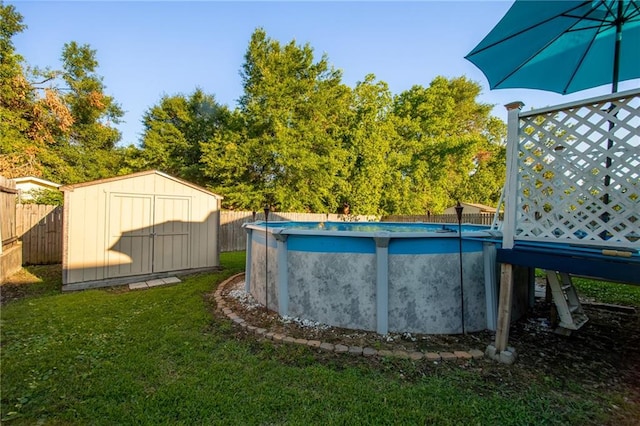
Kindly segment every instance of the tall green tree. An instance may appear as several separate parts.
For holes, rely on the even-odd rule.
[[[0,3],[0,174],[9,177],[29,175],[51,178],[51,169],[62,165],[62,161],[51,152],[51,148],[57,139],[67,134],[73,121],[68,109],[61,99],[57,91],[43,87],[33,78],[44,78],[42,73],[32,73],[25,69],[23,58],[15,51],[12,38],[27,27],[22,23],[23,18],[13,6]],[[50,75],[43,79],[49,80]]]
[[[267,202],[282,210],[315,211],[331,211],[337,209],[343,184],[340,173],[347,160],[347,153],[343,146],[350,98],[350,89],[341,83],[341,72],[330,67],[326,55],[315,63],[312,49],[309,45],[299,46],[293,41],[283,46],[278,42],[269,38],[261,28],[253,33],[246,53],[242,73],[244,93],[240,100],[240,110],[244,118],[244,134],[237,144],[245,160],[242,189],[230,181],[228,189],[232,192],[250,189],[252,196],[242,208],[257,208]]]
[[[504,122],[496,117],[490,117],[483,133],[484,137],[480,138],[476,146],[473,161],[474,165],[473,169],[466,177],[463,189],[458,195],[458,199],[490,205],[496,205],[500,197],[506,174],[506,149],[505,145],[506,129]]]
[[[234,110],[230,115],[226,125],[217,132],[206,142],[201,144],[202,154],[201,161],[203,173],[207,180],[207,186],[214,192],[224,196],[223,207],[230,209],[239,209],[258,210],[264,202],[261,194],[255,192],[255,184],[256,172],[254,168],[256,163],[250,145],[244,142],[248,139],[246,138],[245,118],[239,110]]]
[[[69,137],[57,144],[58,153],[70,166],[72,173],[64,179],[69,182],[76,182],[113,176],[119,164],[119,158],[114,155],[116,144],[121,139],[121,134],[114,125],[119,123],[124,113],[113,97],[106,94],[102,76],[97,74],[98,63],[95,50],[91,49],[89,45],[81,45],[73,41],[64,45],[61,57],[63,68],[61,77],[65,85],[63,99],[74,119],[71,127]]]
[[[495,196],[494,188],[488,188],[489,196],[483,193],[472,193],[469,188],[472,177],[477,174],[476,181],[487,177],[485,167],[489,158],[499,159],[505,130],[504,126],[490,115],[492,106],[476,101],[480,91],[479,85],[463,77],[451,79],[436,77],[427,88],[415,86],[395,97],[394,112],[398,119],[398,131],[402,137],[400,144],[394,148],[401,160],[398,165],[403,179],[407,180],[414,196],[411,205],[406,205],[401,213],[423,214],[427,212],[438,213],[462,197],[467,201],[487,200]],[[475,191],[485,190],[479,185],[475,185]],[[502,177],[497,179],[501,186]]]
[[[201,145],[206,144],[213,139],[227,127],[231,114],[228,108],[217,103],[214,96],[206,94],[200,89],[196,89],[188,98],[183,95],[165,96],[161,99],[159,104],[150,108],[145,114],[143,121],[145,130],[143,136],[141,152],[137,160],[137,168],[142,169],[155,168],[197,183],[207,184],[206,171],[202,170],[203,164],[201,163],[202,151]]]
[[[345,200],[350,206],[350,211],[355,214],[380,215],[387,212],[384,200],[386,196],[385,186],[389,181],[388,177],[392,171],[390,162],[391,146],[398,137],[395,129],[392,111],[393,103],[393,97],[385,82],[375,82],[375,76],[370,74],[366,76],[363,82],[359,82],[353,91],[351,122],[347,147],[349,155],[348,170],[349,193]]]
[[[29,146],[28,134],[30,130],[30,120],[34,107],[34,102],[30,86],[25,78],[22,66],[22,57],[16,53],[12,40],[13,36],[23,31],[26,27],[22,22],[22,17],[13,6],[0,3],[0,174],[10,177],[17,177],[23,169],[26,173],[33,173],[38,167],[30,163],[29,157],[35,161],[35,153],[28,154],[24,151]]]

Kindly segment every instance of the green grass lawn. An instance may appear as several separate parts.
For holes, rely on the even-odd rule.
[[[307,347],[260,342],[240,334],[230,321],[212,314],[209,299],[205,297],[225,278],[244,269],[244,252],[222,254],[223,272],[189,276],[180,284],[137,291],[105,289],[68,293],[46,291],[3,305],[1,315],[1,419],[3,424],[168,424],[228,424],[232,425],[267,424],[435,424],[450,425],[495,424],[605,424],[610,422],[610,404],[620,405],[624,395],[583,388],[546,376],[514,379],[508,367],[481,360],[462,365],[427,365],[425,361],[385,359],[379,360],[335,354],[318,353]],[[491,375],[483,374],[484,369],[491,369]]]
[[[583,278],[573,278],[573,282],[580,296],[594,299],[602,303],[618,304],[622,305],[640,307],[640,286],[626,285],[621,285],[616,283],[604,282]]]
[[[572,281],[580,296],[582,297],[596,300],[601,303],[606,303],[624,305],[629,306],[640,307],[640,286],[632,285],[620,285],[622,284],[577,277],[572,277]],[[544,271],[537,269],[536,276],[541,278],[545,276]]]

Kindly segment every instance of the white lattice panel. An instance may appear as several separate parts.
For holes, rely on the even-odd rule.
[[[635,91],[623,97],[595,100],[590,103],[559,110],[548,109],[520,115],[519,143],[517,164],[518,176],[516,194],[515,240],[551,241],[603,246],[640,247],[640,91]]]

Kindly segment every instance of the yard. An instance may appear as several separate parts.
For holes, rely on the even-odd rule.
[[[589,308],[590,321],[582,332],[568,338],[555,335],[544,327],[544,306],[513,326],[511,342],[521,354],[517,363],[509,367],[484,359],[461,362],[433,362],[386,358],[369,358],[324,352],[306,347],[258,340],[217,312],[211,295],[222,280],[244,269],[244,252],[222,254],[223,273],[192,275],[179,284],[138,291],[114,288],[62,294],[58,267],[33,267],[1,288],[1,422],[8,424],[417,424],[635,424],[640,415],[640,317],[635,313]],[[578,289],[593,301],[640,306],[640,287],[580,281]],[[479,349],[485,349],[487,335],[465,337],[478,340]]]

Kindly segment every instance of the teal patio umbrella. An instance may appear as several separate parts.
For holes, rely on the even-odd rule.
[[[607,84],[612,84],[612,92],[617,92],[618,82],[640,77],[640,0],[545,1],[517,0],[490,33],[465,57],[484,73],[490,84],[490,88],[533,88],[567,94]]]

